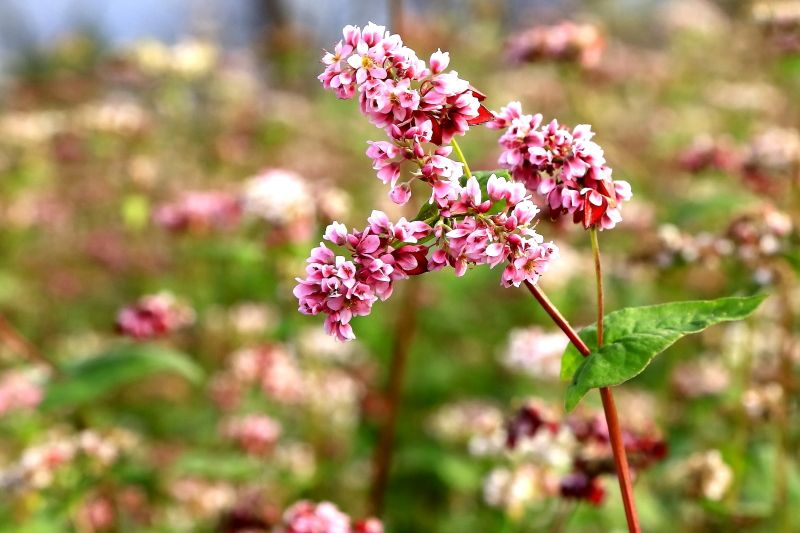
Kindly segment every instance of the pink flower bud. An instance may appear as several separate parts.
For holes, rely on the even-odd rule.
[[[443,52],[439,49],[431,55],[429,63],[430,67],[431,73],[435,75],[440,73],[444,71],[449,64],[450,60],[449,53],[447,52]]]

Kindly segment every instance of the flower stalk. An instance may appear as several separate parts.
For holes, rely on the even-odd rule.
[[[612,392],[609,388],[605,387],[600,390],[605,416],[608,427],[610,441],[621,490],[628,528],[631,533],[641,533],[634,501],[629,466],[623,442],[620,424]],[[589,348],[555,306],[538,286],[525,281],[525,285],[540,305],[556,324],[567,336],[572,343],[584,357],[588,357],[591,352]]]
[[[609,434],[624,507],[629,531],[634,532],[640,531],[633,493],[627,457],[623,442],[614,399],[610,388],[604,386],[600,391],[604,410],[609,429]],[[590,231],[590,236],[592,247],[596,278],[597,300],[597,342],[598,348],[602,346],[604,330],[603,326],[604,312],[604,289],[602,271],[602,265],[597,228],[593,227]]]

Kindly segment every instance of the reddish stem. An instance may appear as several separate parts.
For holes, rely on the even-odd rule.
[[[58,368],[46,357],[30,342],[0,313],[0,342],[4,343],[12,350],[25,357],[35,364],[39,364],[49,369],[54,373],[58,373]]]
[[[395,326],[391,364],[389,371],[387,388],[385,395],[386,412],[381,424],[378,443],[373,456],[372,480],[370,489],[369,500],[370,513],[375,516],[381,516],[383,510],[386,490],[390,472],[399,407],[407,362],[416,326],[417,302],[417,287],[415,283],[411,283],[404,287],[405,294]]]
[[[635,506],[629,467],[614,399],[611,390],[604,386],[600,391],[614,459],[620,486],[629,532],[634,533],[641,533]],[[541,290],[538,286],[526,281],[525,284],[530,292],[552,319],[567,336],[572,343],[584,357],[589,356],[591,352],[589,348],[558,310]]]

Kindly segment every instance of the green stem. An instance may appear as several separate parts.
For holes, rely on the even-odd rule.
[[[598,232],[595,226],[590,229],[590,235],[593,254],[596,277],[597,301],[597,341],[598,347],[602,346],[604,333],[603,323],[604,317],[604,290],[601,260],[598,237]]]
[[[451,144],[458,157],[464,166],[465,172],[468,178],[472,178],[472,173],[464,155],[457,141],[456,141],[454,137],[451,141]]]

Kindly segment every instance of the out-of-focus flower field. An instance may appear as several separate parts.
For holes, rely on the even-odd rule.
[[[326,41],[298,24],[286,24],[249,49],[222,48],[210,40],[146,41],[110,49],[88,35],[71,35],[53,46],[16,57],[2,87],[0,135],[0,531],[185,531],[364,532],[389,532],[623,531],[625,522],[599,397],[590,394],[577,410],[565,414],[559,368],[567,340],[523,289],[501,287],[500,269],[476,268],[460,279],[445,271],[403,282],[370,316],[353,319],[359,339],[342,344],[324,333],[321,319],[297,313],[296,278],[304,276],[305,259],[332,220],[360,228],[373,209],[411,218],[417,213],[391,201],[365,153],[376,129],[358,113],[358,102],[337,100],[317,81]],[[771,295],[754,316],[679,342],[616,394],[643,531],[796,531],[800,528],[798,274],[800,267],[800,2],[675,0],[636,11],[625,1],[559,14],[530,8],[517,18],[494,2],[465,2],[461,14],[407,8],[402,14],[402,39],[425,59],[438,49],[450,51],[450,65],[484,94],[490,110],[519,99],[526,110],[570,125],[590,124],[617,178],[629,181],[634,194],[614,232],[603,232],[607,308],[762,292]],[[558,243],[561,252],[539,284],[578,327],[595,321],[592,252],[584,229],[543,216],[537,231]],[[475,168],[498,168],[499,132],[476,125],[460,144]],[[384,429],[396,418],[394,436]]]

